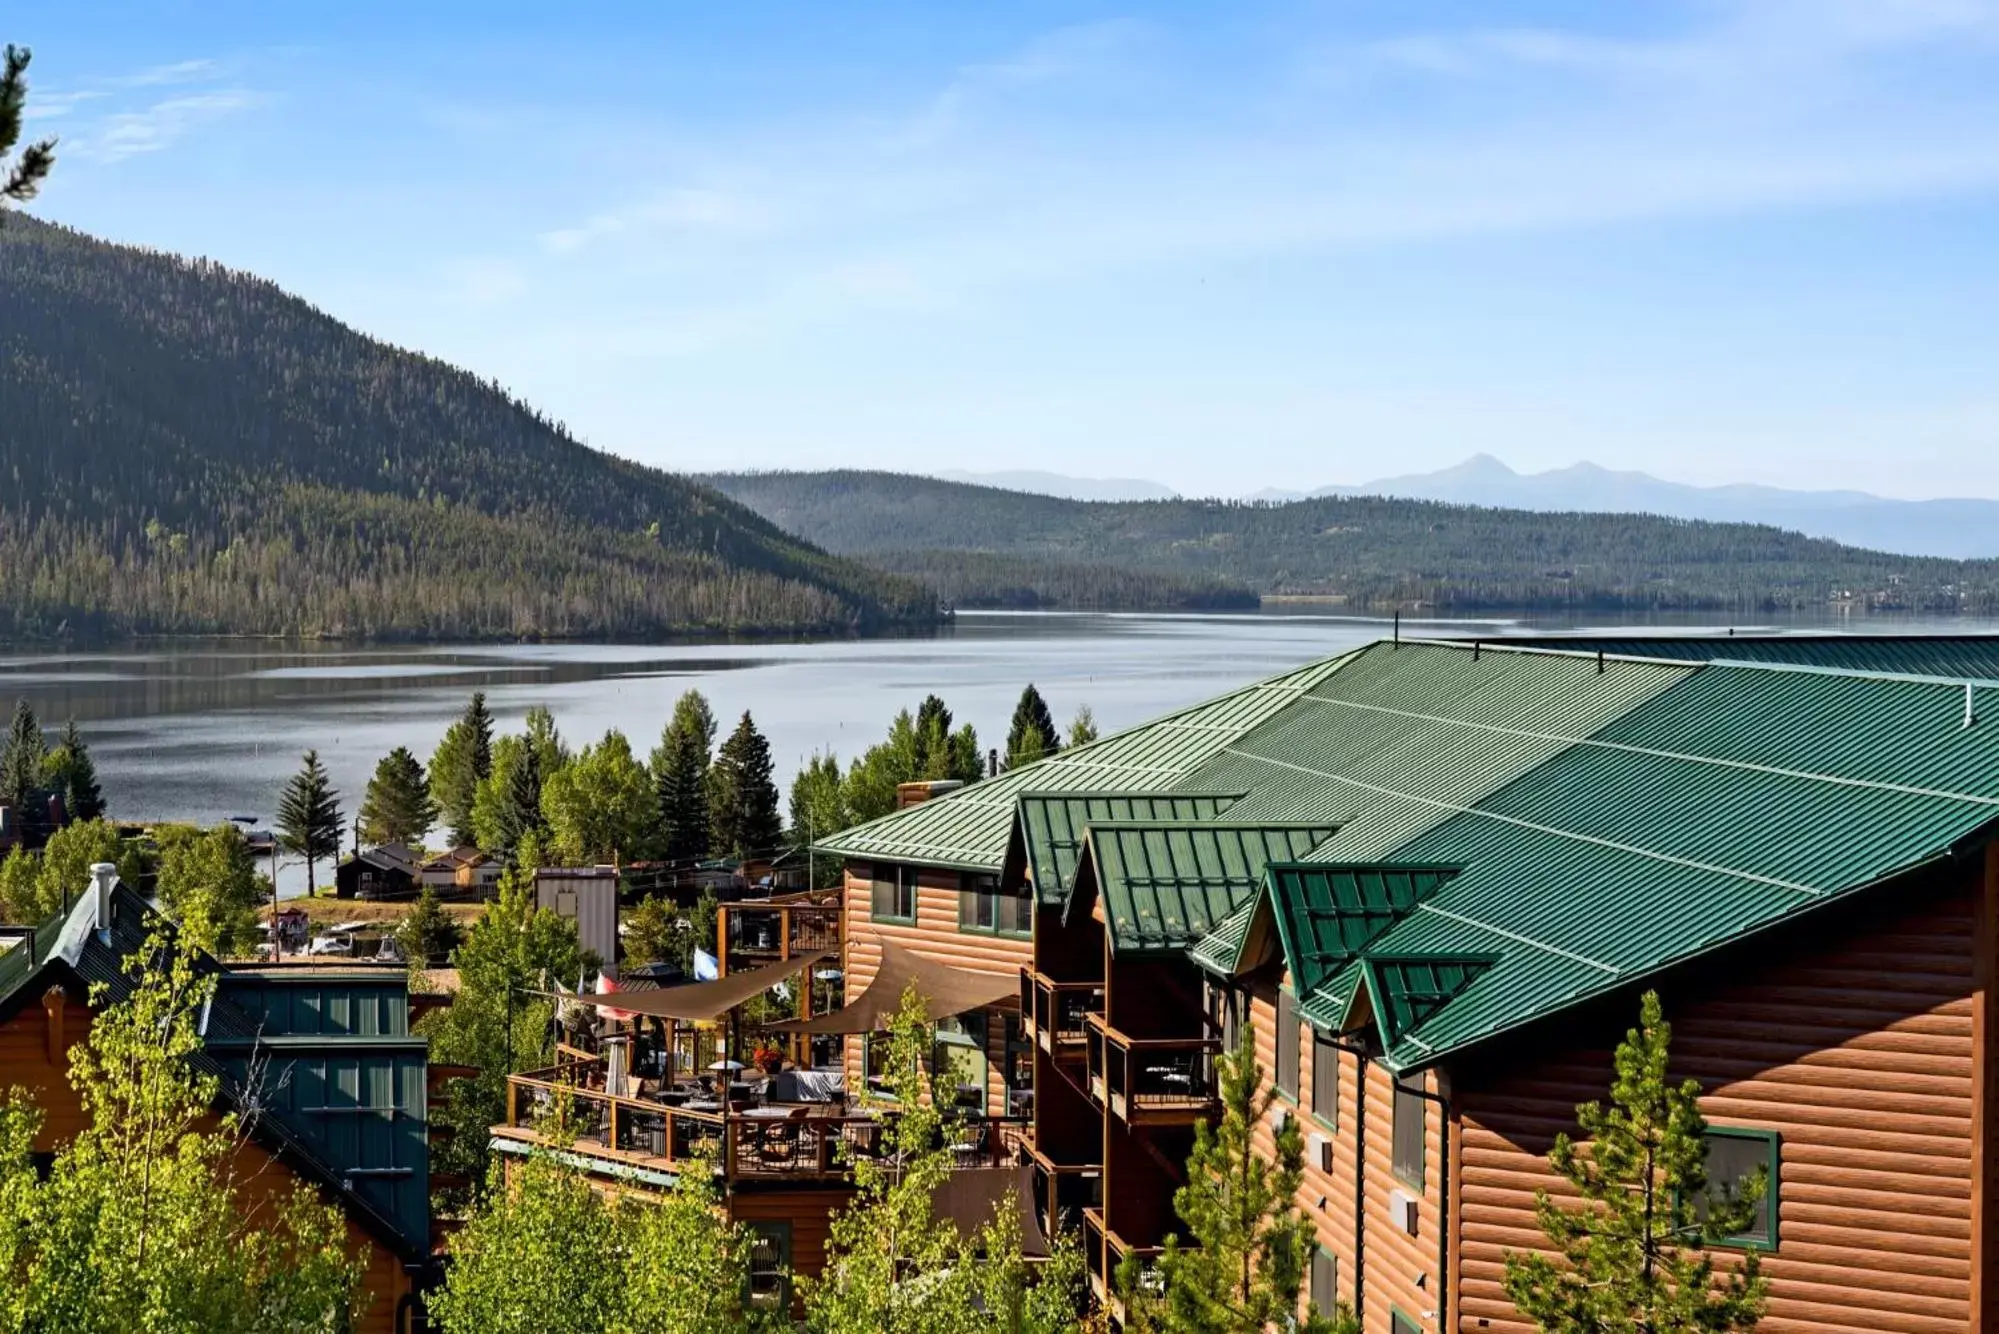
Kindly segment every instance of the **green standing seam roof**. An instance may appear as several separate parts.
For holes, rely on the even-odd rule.
[[[1056,793],[1026,792],[1019,795],[1016,837],[1024,864],[1042,904],[1057,905],[1067,903],[1087,827],[1098,822],[1167,822],[1212,820],[1220,817],[1243,793],[1149,792]],[[1012,867],[1014,850],[1010,845],[1007,866]]]
[[[1227,784],[1189,782],[1185,779],[1238,738],[1292,702],[1313,685],[1342,668],[1351,654],[1322,660],[1113,735],[881,817],[817,842],[819,851],[853,860],[901,861],[978,872],[1000,873],[1017,820],[1017,800],[1022,793],[1166,791],[1221,792],[1236,790]]]
[[[1366,947],[1440,891],[1462,869],[1456,865],[1412,863],[1331,863],[1274,865],[1267,870],[1265,886],[1296,993],[1302,997],[1318,989],[1362,953]]]
[[[1577,652],[1704,662],[1729,660],[1966,679],[1999,680],[1999,635],[1854,635],[1816,632],[1772,635],[1567,635],[1517,636],[1481,641],[1489,648],[1496,643]]]
[[[1089,825],[1079,875],[1093,878],[1103,911],[1112,953],[1122,955],[1181,951],[1194,945],[1256,894],[1268,863],[1299,858],[1334,836],[1335,828],[1324,824],[1260,825],[1216,822],[1134,823],[1099,822]]]
[[[1499,961],[1497,955],[1380,956],[1364,953],[1359,961],[1385,1045],[1394,1047],[1406,1034],[1459,996]]]
[[[1201,968],[1225,977],[1232,976],[1241,970],[1243,950],[1247,944],[1251,925],[1258,906],[1257,897],[1253,895],[1250,900],[1219,923],[1189,951],[1190,957]]]

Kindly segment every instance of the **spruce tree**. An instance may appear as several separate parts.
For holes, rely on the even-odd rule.
[[[23,126],[27,88],[25,73],[31,61],[31,51],[10,44],[4,51],[4,68],[0,70],[0,203],[19,203],[33,199],[54,164],[54,139],[45,139],[27,146],[10,168],[6,166],[8,157],[19,141]]]
[[[492,772],[493,721],[482,691],[474,693],[464,713],[448,728],[433,757],[430,767],[431,794],[455,844],[467,844],[475,842],[473,813],[479,784]]]
[[[1216,1058],[1223,1113],[1218,1124],[1199,1123],[1183,1186],[1176,1191],[1174,1204],[1190,1244],[1171,1234],[1158,1261],[1158,1282],[1147,1283],[1133,1255],[1119,1268],[1115,1280],[1129,1312],[1127,1329],[1175,1334],[1262,1334],[1273,1327],[1303,1334],[1359,1334],[1360,1326],[1344,1303],[1332,1312],[1320,1312],[1313,1303],[1298,1317],[1314,1232],[1295,1202],[1303,1180],[1303,1137],[1297,1117],[1288,1114],[1277,1137],[1275,1162],[1266,1159],[1254,1148],[1253,1131],[1267,1119],[1278,1098],[1274,1086],[1266,1086],[1248,1035],[1239,1049]]]
[[[1016,766],[1056,753],[1060,748],[1059,734],[1047,704],[1034,685],[1030,683],[1023,691],[1011,719],[1005,752],[1009,766]]]
[[[73,719],[66,724],[57,746],[47,754],[43,768],[43,786],[61,795],[67,816],[75,822],[101,819],[106,809],[100,785],[88,749]]]
[[[714,846],[739,860],[773,854],[779,846],[782,834],[778,790],[774,781],[774,768],[766,739],[756,729],[749,711],[744,712],[735,730],[721,748],[714,765],[710,826]]]
[[[1080,706],[1070,725],[1066,744],[1071,748],[1093,742],[1099,738],[1099,731],[1092,709],[1087,704]]]
[[[1706,1123],[1698,1109],[1699,1083],[1690,1079],[1673,1086],[1668,1073],[1671,1031],[1655,991],[1643,995],[1639,1021],[1615,1051],[1610,1107],[1592,1101],[1576,1108],[1586,1148],[1560,1133],[1549,1155],[1550,1164],[1583,1198],[1579,1205],[1557,1204],[1543,1189],[1535,1198],[1536,1221],[1562,1260],[1543,1254],[1507,1253],[1503,1288],[1518,1310],[1545,1331],[1626,1330],[1655,1334],[1713,1334],[1754,1329],[1766,1308],[1768,1282],[1752,1249],[1718,1280],[1707,1245],[1749,1231],[1759,1219],[1767,1185],[1761,1169],[1738,1188],[1710,1183],[1706,1169]]]
[[[680,698],[650,761],[666,858],[680,862],[708,856],[711,846],[708,785],[715,723],[706,699],[697,691],[688,691]]]
[[[432,799],[422,765],[406,747],[398,746],[380,761],[368,785],[360,812],[361,835],[372,843],[420,844],[437,818],[438,808]]]
[[[281,797],[278,812],[279,840],[283,849],[306,860],[308,892],[315,888],[315,868],[318,861],[336,856],[339,849],[342,819],[338,796],[314,749],[304,753],[301,769],[288,783]]]
[[[526,835],[548,831],[542,811],[544,781],[540,748],[529,742],[515,759],[508,774],[508,788],[501,808],[500,833],[502,844],[498,850],[510,856]]]
[[[0,800],[25,813],[41,788],[47,751],[46,740],[35,713],[26,698],[19,699],[3,746],[0,750]]]

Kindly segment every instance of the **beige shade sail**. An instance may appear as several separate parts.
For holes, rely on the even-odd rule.
[[[801,972],[836,954],[830,949],[801,953],[788,960],[707,981],[647,991],[621,991],[580,997],[536,992],[570,1002],[580,1000],[603,1011],[695,1022],[717,1019],[779,983],[791,981]]]
[[[879,940],[881,964],[867,989],[840,1010],[807,1020],[786,1021],[764,1026],[771,1032],[816,1034],[855,1034],[886,1030],[905,993],[912,985],[923,999],[926,1020],[931,1021],[1019,998],[1019,974],[1004,975],[970,971],[927,958],[886,940]]]

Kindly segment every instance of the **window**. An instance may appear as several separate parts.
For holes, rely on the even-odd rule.
[[[1322,1315],[1330,1315],[1337,1301],[1337,1259],[1323,1247],[1316,1248],[1311,1256],[1309,1276],[1309,1299]]]
[[[940,1019],[936,1023],[932,1067],[934,1096],[964,1109],[983,1111],[986,1107],[988,1062],[986,1047],[987,1028],[986,1015],[982,1010]]]
[[[1315,1032],[1313,1050],[1312,1093],[1311,1109],[1314,1116],[1329,1126],[1338,1125],[1338,1049],[1328,1037]]]
[[[790,1301],[790,1270],[792,1259],[792,1224],[787,1221],[754,1221],[749,1224],[751,1232],[751,1246],[749,1282],[752,1305],[773,1309],[787,1309]]]
[[[1300,1028],[1296,1015],[1295,1000],[1288,990],[1280,988],[1277,999],[1275,1044],[1276,1054],[1276,1070],[1275,1081],[1279,1090],[1295,1100],[1299,1091],[1300,1053]]]
[[[974,931],[1019,936],[1031,935],[1033,900],[1025,893],[1003,893],[996,876],[966,873],[960,878],[959,928],[963,931]]]
[[[914,922],[917,914],[917,871],[914,867],[889,864],[876,864],[872,873],[871,915],[876,920]]]
[[[1737,1196],[1752,1177],[1761,1171],[1765,1178],[1764,1192],[1757,1208],[1754,1220],[1746,1231],[1724,1238],[1724,1243],[1759,1249],[1775,1250],[1777,1243],[1780,1137],[1775,1131],[1710,1126],[1706,1138],[1706,1166],[1710,1196]],[[1697,1214],[1706,1217],[1706,1198],[1696,1205]]]
[[[1233,1054],[1241,1039],[1240,1017],[1242,1009],[1242,996],[1235,988],[1210,980],[1205,983],[1208,1027],[1210,1034],[1218,1038],[1224,1051]]]
[[[1391,1328],[1392,1334],[1422,1334],[1421,1326],[1412,1318],[1397,1310],[1391,1308]]]
[[[1422,1076],[1407,1078],[1397,1076],[1395,1084],[1392,1131],[1394,1172],[1404,1182],[1420,1191],[1424,1185],[1427,1121],[1427,1103],[1421,1095]]]
[[[1027,1040],[1020,1014],[1009,1011],[1003,1013],[1003,1050],[1002,1081],[1008,1093],[1007,1115],[1022,1115],[1031,1109],[1034,1046]]]

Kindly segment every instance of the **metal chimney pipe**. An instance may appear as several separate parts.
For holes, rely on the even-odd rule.
[[[94,863],[90,868],[95,894],[96,925],[98,930],[109,933],[111,926],[113,888],[118,883],[118,870],[115,864],[107,862]]]

